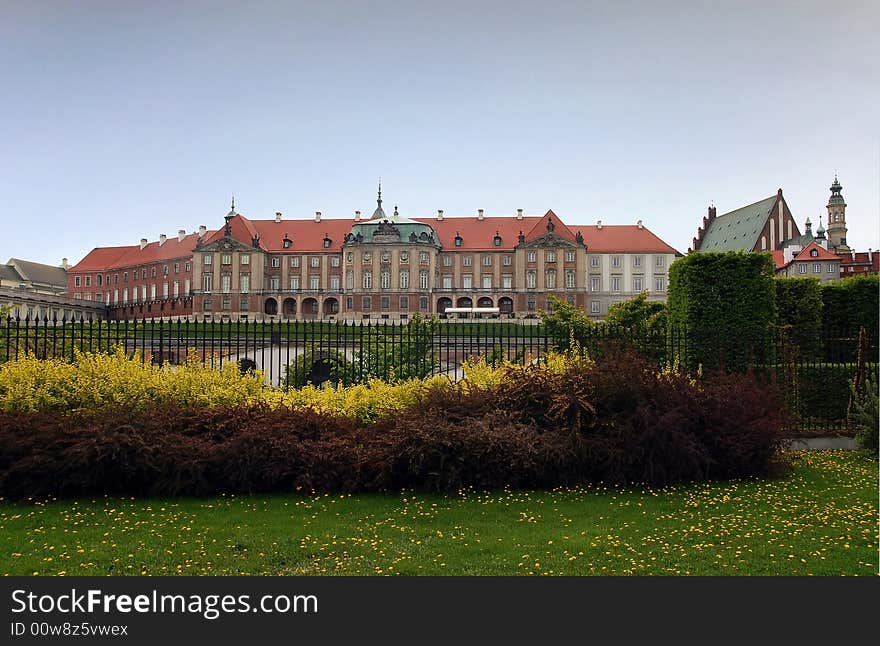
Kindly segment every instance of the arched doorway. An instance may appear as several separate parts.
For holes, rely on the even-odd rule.
[[[501,314],[508,314],[513,312],[513,300],[509,297],[502,297],[499,299],[498,306]]]
[[[267,298],[264,304],[264,314],[272,316],[277,315],[278,309],[278,304],[275,298],[269,297],[271,298]]]
[[[469,297],[462,297],[457,300],[456,307],[463,308],[469,308],[473,307],[473,300]]]
[[[297,310],[297,305],[295,299],[291,298],[286,298],[283,302],[283,314],[284,318],[290,319],[295,317]]]
[[[339,313],[339,301],[333,297],[329,297],[324,300],[323,309],[323,313],[326,315],[335,315]]]
[[[444,314],[446,309],[453,306],[452,299],[445,297],[442,298],[438,299],[437,304],[437,312],[440,314]]]
[[[482,297],[478,299],[477,306],[481,308],[488,308],[495,307],[492,298],[488,297]]]
[[[305,319],[315,319],[318,315],[318,301],[314,298],[310,297],[302,300],[302,314]]]

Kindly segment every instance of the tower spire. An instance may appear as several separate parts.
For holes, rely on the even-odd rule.
[[[377,203],[380,208],[381,208],[382,201],[381,192],[381,178],[379,178],[378,185],[378,194]]]

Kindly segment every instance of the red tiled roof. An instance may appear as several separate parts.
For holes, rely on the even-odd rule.
[[[776,269],[780,269],[786,266],[784,259],[784,252],[781,250],[773,250],[772,255],[773,261]]]
[[[319,223],[313,219],[283,220],[279,223],[274,220],[251,220],[237,213],[230,221],[231,237],[250,246],[254,236],[259,235],[260,248],[269,252],[285,252],[289,253],[324,250],[323,241],[325,236],[331,239],[331,250],[340,250],[347,234],[355,223],[353,219],[322,219]],[[225,236],[222,228],[205,237],[205,244],[209,244]],[[283,245],[285,233],[293,244],[288,250]]]
[[[819,260],[840,260],[839,256],[829,251],[814,241],[809,244],[793,258],[792,262],[807,262]],[[811,256],[809,252],[813,249],[816,249],[819,253],[815,256]]]
[[[571,225],[570,230],[581,233],[587,246],[588,252],[604,253],[615,252],[638,253],[668,253],[682,255],[645,227],[640,228],[636,225],[602,225],[600,229],[599,225]]]
[[[473,251],[496,250],[512,250],[519,242],[519,233],[528,233],[541,218],[533,216],[524,216],[521,221],[512,216],[486,217],[480,221],[477,217],[457,217],[445,218],[441,221],[429,218],[412,218],[417,221],[431,226],[436,233],[444,250],[468,250]],[[500,248],[494,245],[495,232],[503,239]],[[455,247],[455,235],[460,235],[462,239],[462,247]]]
[[[177,236],[167,238],[165,242],[160,246],[158,241],[149,243],[141,249],[139,245],[130,247],[128,252],[107,268],[114,269],[187,257],[191,256],[199,235],[194,233],[185,236],[181,242]]]
[[[74,266],[70,268],[69,272],[103,271],[113,265],[122,256],[133,249],[139,248],[136,246],[119,246],[115,247],[99,247],[94,249],[90,252],[78,263]]]
[[[552,210],[548,210],[548,212],[542,217],[538,221],[526,235],[526,240],[530,241],[549,233],[552,220],[553,233],[564,239],[575,242],[576,236],[559,218]]]

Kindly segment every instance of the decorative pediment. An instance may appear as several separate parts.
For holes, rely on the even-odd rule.
[[[222,237],[209,244],[202,245],[198,247],[198,252],[231,251],[238,251],[247,252],[251,251],[260,243],[258,238],[255,246],[253,239],[250,245],[241,242],[231,237]]]
[[[550,231],[548,233],[528,241],[521,238],[517,248],[531,249],[532,248],[577,248],[579,245],[556,234]]]
[[[378,225],[373,237],[373,241],[378,243],[393,242],[399,242],[401,237],[398,229],[387,221],[383,221]]]

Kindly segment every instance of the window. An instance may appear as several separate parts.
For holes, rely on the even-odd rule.
[[[354,307],[354,301],[353,297],[347,297],[346,300],[346,309],[351,311]]]
[[[810,256],[813,257],[818,257],[818,252],[816,249],[812,249],[810,252]]]
[[[612,256],[611,261],[611,263],[612,267],[619,268],[621,265],[621,257],[619,256]]]
[[[240,263],[243,265],[249,265],[250,258],[250,254],[248,253],[242,253],[240,256]]]
[[[442,281],[442,288],[447,290],[452,289],[453,276],[448,274],[444,274],[441,279]]]
[[[482,265],[487,267],[492,265],[492,256],[488,254],[484,254],[482,257]]]
[[[545,255],[545,261],[549,263],[555,263],[556,261],[556,253],[553,251],[547,251]]]
[[[157,275],[157,266],[156,268],[155,266],[151,268],[150,276],[154,279]],[[205,264],[210,264],[210,262],[209,262]]]
[[[424,290],[428,288],[428,271],[420,271],[419,278],[420,289]]]
[[[228,293],[231,289],[231,275],[227,273],[223,273],[221,276],[221,293]]]
[[[429,254],[426,252],[420,252],[419,255],[419,260],[420,264],[428,264],[429,262]]]
[[[600,291],[601,287],[601,277],[591,277],[590,282],[590,290],[596,292]]]
[[[147,287],[146,285],[142,285],[141,292],[141,302],[146,302],[147,300]],[[187,292],[189,291],[187,288]]]
[[[163,282],[162,289],[162,295],[163,299],[167,299],[169,295],[169,286],[168,282]]]
[[[157,289],[155,283],[150,286],[150,300],[156,300],[157,294]],[[211,274],[206,274],[207,280],[208,288],[205,292],[210,292]]]
[[[206,254],[203,254],[203,264],[206,265],[211,265],[212,263],[212,254],[208,253],[204,253]],[[153,268],[153,271],[152,276],[155,276],[155,268]]]
[[[551,269],[546,272],[545,277],[545,284],[547,289],[556,289],[556,271]]]
[[[372,302],[371,297],[369,296],[364,296],[362,300],[362,310],[367,311],[371,310]]]
[[[638,268],[642,267],[642,261],[643,257],[641,256],[633,256],[633,267]]]
[[[643,288],[642,286],[643,282],[642,277],[633,277],[633,292],[641,292]]]
[[[511,266],[512,262],[512,257],[509,255],[504,255],[502,258],[502,264],[505,266]]]
[[[97,286],[102,286],[103,282],[103,276],[99,274],[96,277]],[[145,277],[145,273],[144,272],[144,277]],[[146,270],[143,271],[145,272]]]
[[[835,270],[835,265],[832,263],[828,263],[827,268],[828,273],[834,273],[836,269]]]
[[[403,310],[407,310],[409,306],[408,297],[409,296],[400,296],[399,301],[399,309]]]
[[[565,288],[571,289],[575,287],[575,274],[574,270],[566,270],[565,275]]]
[[[534,251],[528,251],[527,254],[527,262],[532,263],[536,262],[536,252]]]
[[[328,238],[324,238],[323,241],[323,248],[330,248],[332,243],[332,240]]]
[[[185,279],[184,284],[184,293],[185,297],[190,295],[191,287],[190,279]]]
[[[408,263],[408,252],[404,251],[401,251],[399,255],[400,262],[403,263]]]
[[[362,277],[362,285],[364,289],[372,289],[372,276],[370,271],[364,271]]]
[[[451,255],[447,255],[443,257],[442,262],[443,266],[448,267],[452,266],[453,262],[452,263],[453,259]]]
[[[330,266],[335,268],[340,266],[340,258],[337,256],[331,256],[330,259]]]
[[[293,291],[298,291],[300,288],[300,276],[291,276],[289,280],[290,288]]]
[[[424,311],[428,309],[428,298],[423,296],[419,298],[419,309]]]
[[[241,298],[240,299],[240,305],[239,310],[242,311],[248,311],[249,309],[249,298],[245,297]]]
[[[386,271],[382,271],[380,274],[380,285],[381,289],[389,289],[391,285],[390,276],[390,272]]]
[[[230,265],[232,261],[232,257],[231,254],[225,253],[227,254],[221,254],[221,264],[224,265]]]
[[[310,266],[313,268],[319,268],[321,263],[321,260],[319,256],[314,256],[310,257]]]
[[[590,309],[591,313],[595,314],[599,314],[600,312],[600,305],[599,301],[591,301],[590,304]]]
[[[462,287],[465,289],[472,289],[472,281],[473,277],[469,274],[462,275]]]
[[[655,267],[660,268],[664,267],[665,265],[665,257],[663,256],[655,256]]]
[[[75,287],[80,287],[81,285],[81,278],[78,274],[74,279],[74,283]]]
[[[269,280],[269,286],[271,291],[279,291],[279,286],[280,280],[278,276],[271,276]]]
[[[91,276],[85,276],[85,286],[91,286]]]
[[[298,256],[292,256],[290,259],[290,266],[293,268],[299,268],[300,266],[300,257]]]
[[[114,289],[113,294],[113,300],[114,304],[118,304],[119,300],[119,291],[118,289]],[[80,296],[78,295],[78,297],[82,297]]]
[[[591,263],[591,267],[595,268],[599,268],[600,266],[600,257],[594,255],[590,257]]]
[[[565,258],[566,262],[575,262],[576,260],[576,252],[574,251],[566,251]]]
[[[457,235],[454,240],[454,246],[457,247],[461,247],[463,242],[463,240],[460,235]]]
[[[382,296],[380,299],[380,306],[382,310],[389,310],[390,308],[390,297],[388,296]]]
[[[804,274],[808,273],[807,272],[807,265],[804,263],[799,263],[799,273]]]
[[[240,293],[249,293],[249,274],[244,274],[240,274]]]
[[[482,289],[492,289],[492,275],[482,275]]]
[[[409,288],[409,271],[401,271],[399,274],[399,285],[400,289],[405,289]]]
[[[612,277],[611,280],[611,291],[618,292],[620,291],[620,277]]]
[[[536,273],[534,270],[526,271],[526,287],[533,290],[536,286]]]
[[[367,251],[363,252],[363,262],[368,263],[372,262],[372,256],[371,252]]]
[[[330,291],[340,291],[340,275],[331,275],[329,279],[330,283]]]
[[[311,275],[309,278],[309,289],[315,291],[320,288],[320,277],[316,275]]]
[[[536,308],[536,300],[534,296],[530,296],[527,301],[527,309],[530,311],[534,311]]]
[[[185,261],[185,272],[190,272],[191,270],[191,264],[188,260],[186,263]],[[144,269],[143,279],[144,278],[146,278],[146,274]]]
[[[203,276],[203,291],[206,293],[210,293],[212,290],[212,273],[204,273]],[[155,284],[152,287],[152,296],[151,298],[155,299]]]
[[[128,303],[128,288],[124,288],[123,293],[123,303],[126,304]]]
[[[180,272],[180,264],[181,263],[178,262],[174,263],[174,272],[175,274],[179,274]]]
[[[351,263],[353,262],[353,252],[347,252],[346,255],[346,262],[350,264]]]
[[[178,298],[180,294],[180,285],[179,281],[174,281],[173,284],[173,296],[174,298]],[[136,294],[136,290],[135,288],[135,292]]]
[[[354,281],[354,272],[349,269],[346,273],[346,278],[345,282],[346,286],[346,289],[353,289]]]
[[[663,292],[666,288],[665,283],[665,277],[655,277],[655,291],[659,292]]]
[[[123,282],[126,283],[128,282],[128,272],[123,272]],[[167,271],[166,274],[167,276]]]
[[[466,267],[470,267],[472,263],[472,260],[470,255],[463,255],[462,258],[462,266]]]
[[[502,274],[502,289],[512,289],[513,277],[511,274]]]
[[[147,271],[145,267],[144,269],[143,267],[141,275],[142,279],[146,279],[147,275]],[[189,263],[187,263],[187,271],[189,271]],[[99,283],[100,285],[100,280]]]
[[[814,263],[813,266],[813,272],[816,273],[821,273],[821,264],[819,263]]]

